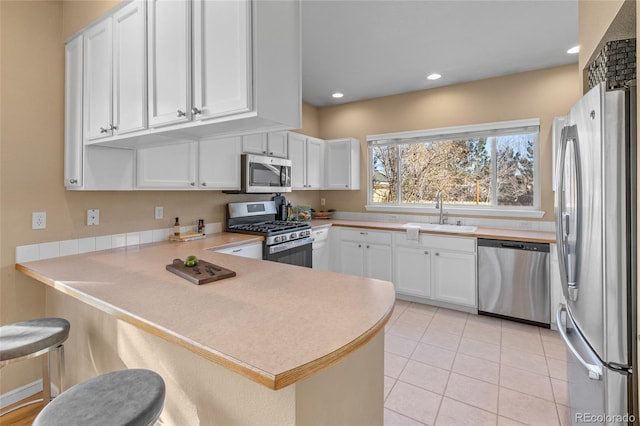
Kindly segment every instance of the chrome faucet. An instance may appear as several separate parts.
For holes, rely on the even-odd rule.
[[[439,209],[439,219],[438,223],[440,224],[444,224],[443,212],[443,208],[442,191],[438,190],[436,194],[436,201],[435,208]]]

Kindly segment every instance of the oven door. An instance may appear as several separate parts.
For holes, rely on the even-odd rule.
[[[241,182],[244,193],[270,193],[291,192],[291,160],[264,156],[244,154],[242,157],[242,177]]]
[[[263,255],[264,260],[272,261],[299,266],[311,268],[312,266],[312,242],[311,238],[304,238],[270,246],[266,246]]]

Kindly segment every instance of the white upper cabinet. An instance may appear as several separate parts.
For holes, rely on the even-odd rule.
[[[84,35],[84,132],[88,140],[104,137],[111,136],[114,130],[112,116],[112,19],[105,19],[87,30]]]
[[[199,120],[250,111],[251,105],[251,33],[250,29],[251,17],[250,2],[246,0],[226,1],[215,1],[193,0],[193,94],[192,117]]]
[[[288,158],[288,132],[283,131],[281,132],[272,132],[268,133],[267,137],[268,145],[268,155],[281,158]]]
[[[154,137],[160,130],[179,137],[186,136],[197,139],[232,133],[240,134],[299,127],[301,114],[299,2],[295,0],[274,2],[243,0],[226,1],[186,0],[150,0],[148,16],[148,65],[149,125],[157,130],[141,136]]]
[[[65,49],[65,112],[64,161],[64,187],[83,187],[83,145],[82,122],[82,98],[83,94],[82,87],[83,65],[83,36],[78,36],[66,44]]]
[[[137,153],[137,188],[170,189],[195,189],[197,184],[197,163],[196,163],[198,144],[197,142],[185,143],[139,149]]]
[[[88,141],[145,129],[146,125],[145,55],[145,2],[134,1],[119,9],[111,16],[101,21],[84,32],[84,133]]]
[[[242,151],[245,153],[255,154],[283,158],[288,158],[288,137],[287,132],[273,132],[269,133],[262,133],[242,136]]]
[[[241,137],[230,137],[208,140],[203,140],[199,142],[198,164],[199,186],[202,189],[231,190],[240,190],[241,178],[240,172],[241,162],[240,158],[241,154]]]
[[[115,13],[113,19],[113,122],[118,135],[140,130],[147,129],[147,100],[146,77],[146,3],[141,1],[135,1]]]
[[[316,190],[323,189],[324,183],[324,140],[303,135],[296,133],[289,133],[289,157],[292,162],[292,189],[297,190]]]
[[[326,140],[326,189],[333,190],[360,190],[360,144],[358,140],[353,138],[343,138],[345,139]]]
[[[162,125],[173,124],[191,120],[191,2],[187,1],[163,0],[149,0],[148,5],[148,108],[149,125],[153,127]]]

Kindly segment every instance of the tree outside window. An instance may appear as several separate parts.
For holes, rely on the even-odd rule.
[[[404,205],[432,204],[438,190],[442,191],[445,203],[462,206],[489,207],[509,207],[532,208],[535,202],[535,145],[538,138],[538,132],[526,132],[506,135],[504,131],[461,138],[413,138],[405,143],[398,141],[370,145],[370,156],[372,169],[371,198],[372,203]]]

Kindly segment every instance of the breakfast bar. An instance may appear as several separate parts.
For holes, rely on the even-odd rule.
[[[159,373],[167,384],[167,398],[161,420],[169,424],[382,424],[384,326],[392,313],[395,297],[393,285],[389,282],[222,254],[213,250],[242,243],[260,241],[260,237],[221,233],[201,240],[175,243],[161,242],[16,264],[17,270],[47,285],[46,302],[48,315],[66,317],[71,323],[70,337],[65,346],[66,363],[65,388],[107,371],[126,368],[149,368]],[[192,256],[235,272],[236,276],[201,285],[194,284],[165,269],[175,260]]]

